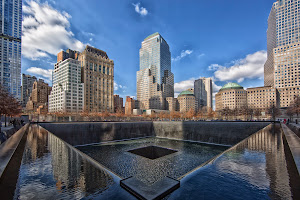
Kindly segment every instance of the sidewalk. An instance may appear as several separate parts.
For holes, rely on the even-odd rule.
[[[20,128],[22,127],[13,128],[15,127],[13,125],[9,125],[9,123],[6,124],[9,126],[5,127],[5,123],[2,123],[2,125],[0,135],[0,144],[2,144],[4,142],[10,137]]]
[[[290,123],[287,125],[300,139],[300,124],[298,123],[299,124],[294,123]]]

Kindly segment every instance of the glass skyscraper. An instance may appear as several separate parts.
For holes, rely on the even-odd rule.
[[[21,45],[22,23],[22,0],[1,0],[0,7],[1,12],[0,15],[1,26],[0,27],[0,84],[10,92],[16,98],[20,99],[21,91]]]
[[[171,70],[171,54],[169,48],[169,46],[162,36],[158,33],[154,33],[143,40],[140,52],[140,69],[137,73],[137,99],[140,103],[140,107],[143,109],[165,109],[165,101],[166,97],[174,97],[174,76]]]
[[[280,95],[280,107],[288,107],[293,101],[295,96],[300,95],[300,30],[300,1],[296,0],[277,0],[273,5],[269,16],[268,23],[267,37],[268,57],[264,70],[264,82],[265,86],[271,86],[277,88]]]

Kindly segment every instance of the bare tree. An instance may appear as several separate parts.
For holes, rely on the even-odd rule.
[[[6,119],[6,116],[15,116],[19,115],[22,111],[21,106],[17,100],[10,94],[0,85],[0,120],[3,114],[4,115]],[[6,120],[5,122],[5,127],[6,125]]]
[[[261,111],[259,109],[255,109],[257,110],[254,110],[254,115],[257,119],[258,120],[259,120],[261,115]]]
[[[286,115],[288,115],[290,120],[291,122],[292,120],[292,118],[294,114],[294,110],[293,107],[288,107],[286,111]]]
[[[281,115],[281,114],[280,110],[273,104],[272,106],[267,109],[267,114],[269,114],[272,118],[273,122],[274,121],[277,119],[275,118]]]

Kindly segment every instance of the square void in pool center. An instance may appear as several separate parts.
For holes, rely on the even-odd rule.
[[[153,159],[151,160],[155,159],[171,154],[177,152],[176,150],[165,148],[157,146],[146,146],[148,147],[136,148],[138,149],[129,150],[128,152],[141,156],[145,157],[146,158]]]

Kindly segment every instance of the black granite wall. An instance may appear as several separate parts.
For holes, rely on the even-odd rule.
[[[268,125],[270,122],[94,122],[88,122],[86,123],[41,123],[40,125],[72,145],[78,145],[96,143],[108,141],[134,138],[150,136],[164,137],[167,138],[185,140],[190,140],[213,143],[229,145],[233,145]]]

